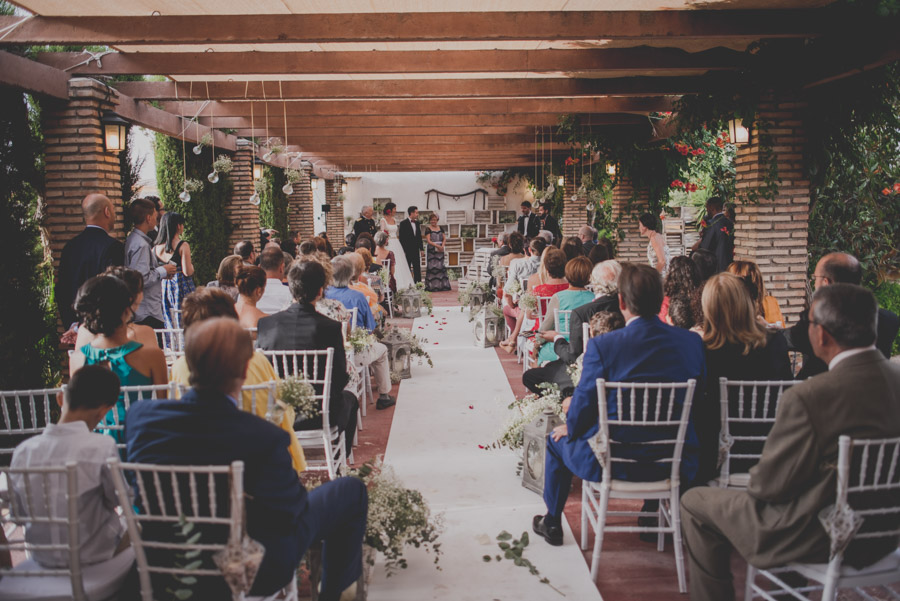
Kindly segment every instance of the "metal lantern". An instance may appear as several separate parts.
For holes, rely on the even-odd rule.
[[[407,288],[396,295],[398,307],[399,305],[400,313],[402,318],[418,318],[421,314],[421,296],[417,289],[412,288]]]
[[[606,171],[609,176],[615,176],[617,171],[617,168],[615,163],[611,163],[606,165]]]
[[[524,427],[522,485],[542,496],[544,485],[544,474],[546,445],[547,437],[554,428],[562,423],[559,417],[552,410],[545,410],[543,414]]]
[[[481,348],[489,348],[497,346],[502,338],[503,327],[503,319],[502,314],[498,315],[497,312],[485,306],[483,306],[480,312],[475,316],[474,321],[475,346]]]
[[[316,175],[312,174],[310,176],[310,185],[312,190],[314,190],[318,189],[318,185],[319,179]]]
[[[125,120],[113,111],[106,111],[101,118],[101,123],[103,127],[103,138],[105,150],[109,152],[120,152],[125,149],[127,136],[127,129],[129,122]]]
[[[729,135],[732,142],[737,146],[746,146],[749,142],[749,129],[743,126],[741,119],[733,118],[728,121]]]
[[[253,164],[253,179],[258,180],[262,179],[263,175],[263,169],[264,163],[258,159],[259,158],[254,157]]]
[[[391,373],[398,373],[402,379],[411,378],[411,343],[395,328],[390,328],[381,342],[387,346],[390,369]]]
[[[486,294],[484,290],[480,285],[476,285],[469,296],[469,306],[471,311],[475,311],[484,306],[486,298]]]

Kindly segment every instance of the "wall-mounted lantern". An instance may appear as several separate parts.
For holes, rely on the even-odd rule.
[[[105,150],[109,152],[120,152],[125,150],[127,137],[127,130],[129,123],[113,111],[106,111],[101,118],[101,122],[103,129],[103,137]]]

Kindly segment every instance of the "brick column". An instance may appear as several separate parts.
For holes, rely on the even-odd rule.
[[[69,102],[47,102],[44,106],[41,125],[44,136],[46,165],[44,221],[48,234],[55,269],[57,270],[62,249],[67,242],[85,228],[80,204],[87,194],[97,192],[106,195],[116,207],[116,223],[110,235],[124,239],[125,229],[122,207],[119,158],[117,153],[104,151],[103,134],[100,119],[103,112],[115,109],[118,102],[116,91],[94,80],[75,78],[69,81]]]
[[[232,195],[225,207],[225,218],[231,223],[232,229],[229,238],[229,246],[233,248],[236,243],[243,240],[250,240],[256,249],[259,243],[259,208],[250,203],[249,199],[254,192],[253,173],[253,146],[245,140],[239,140],[237,149],[233,158],[233,170],[228,174],[233,183]]]
[[[294,192],[288,198],[288,220],[289,228],[293,231],[299,232],[302,240],[308,239],[315,235],[313,223],[313,199],[312,190],[310,184],[309,172],[304,170],[302,179],[293,185]]]
[[[637,198],[633,199],[634,190],[629,179],[620,177],[612,192],[612,220],[617,226],[620,237],[617,241],[616,259],[621,262],[633,262],[647,264],[647,240],[639,236],[638,216],[649,206],[649,197],[646,190],[639,191]],[[632,211],[625,209],[631,204]]]
[[[795,322],[804,305],[808,253],[807,249],[810,183],[802,164],[802,148],[805,142],[801,112],[806,105],[791,98],[777,98],[769,95],[759,105],[760,120],[772,124],[768,132],[773,138],[773,149],[778,165],[779,191],[773,200],[763,198],[755,204],[745,202],[748,191],[758,191],[763,185],[763,174],[768,165],[760,160],[759,131],[755,129],[751,132],[749,145],[739,148],[736,161],[738,202],[736,206],[735,259],[752,260],[758,264],[762,272],[767,291],[777,299],[787,321]]]
[[[333,247],[342,246],[345,234],[345,225],[341,187],[343,180],[340,176],[335,178],[336,179],[324,181],[325,189],[326,204],[330,205],[330,211],[326,216],[326,231]]]
[[[573,167],[571,171],[567,167],[565,173],[565,190],[564,194],[561,232],[563,237],[577,236],[579,228],[588,223],[587,210],[587,197],[579,197],[572,199],[577,188],[576,183],[576,167]]]

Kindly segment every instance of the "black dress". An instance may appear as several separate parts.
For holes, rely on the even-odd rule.
[[[706,350],[707,378],[702,390],[697,390],[692,412],[692,418],[699,441],[699,467],[695,483],[702,485],[719,475],[717,467],[719,435],[721,426],[721,416],[719,378],[725,377],[731,380],[793,380],[786,340],[780,332],[770,332],[765,346],[752,350],[746,355],[742,355],[743,345],[729,343],[716,350]],[[767,435],[767,431],[753,434]]]
[[[429,245],[427,247],[426,275],[425,282],[426,290],[431,292],[442,291],[447,291],[451,289],[449,280],[444,262],[444,252],[436,250],[433,246]],[[435,244],[443,244],[444,240],[444,234],[442,230],[434,231],[429,229],[425,234],[431,242]]]

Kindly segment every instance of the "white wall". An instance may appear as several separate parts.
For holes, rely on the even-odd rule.
[[[442,195],[438,210],[435,194],[431,195],[430,206],[426,207],[426,190],[433,189],[453,195],[466,193],[483,187],[476,182],[476,172],[396,172],[362,173],[344,173],[349,188],[345,194],[344,208],[345,222],[347,216],[352,216],[354,220],[359,216],[359,211],[363,205],[371,205],[373,198],[390,198],[397,206],[397,210],[405,213],[408,206],[415,205],[421,210],[429,209],[438,213],[441,223],[445,223],[446,210],[466,210],[469,218],[472,218],[473,204],[471,195],[457,201]],[[533,202],[533,195],[525,190],[525,186],[518,185],[510,187],[506,196],[508,210],[518,210],[521,202],[526,199]],[[475,209],[481,211],[483,194],[479,196]],[[488,192],[495,196],[496,191],[489,187]]]

